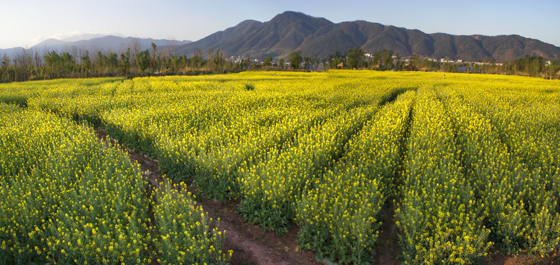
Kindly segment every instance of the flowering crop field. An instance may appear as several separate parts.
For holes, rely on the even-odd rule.
[[[187,264],[226,261],[228,256],[220,253],[223,242],[221,232],[211,230],[202,210],[194,204],[190,195],[171,188],[169,183],[161,190],[148,193],[146,189],[147,183],[140,174],[139,170],[120,149],[98,141],[90,130],[67,119],[37,110],[24,110],[17,106],[0,103],[0,242],[0,264],[27,264],[31,262],[51,262],[59,264],[144,264],[157,259],[163,264]],[[152,206],[157,226],[151,225],[148,209]],[[152,196],[158,199],[149,200]]]
[[[134,263],[157,257],[161,263],[218,262],[228,259],[221,251],[223,235],[210,228],[203,212],[192,200],[191,195],[165,185],[164,191],[148,194],[145,190],[146,182],[120,151],[99,142],[86,130],[88,126],[101,127],[122,144],[159,160],[159,170],[173,180],[195,186],[199,192],[222,201],[239,200],[238,212],[249,222],[282,234],[293,224],[299,227],[298,241],[302,248],[344,263],[362,264],[376,259],[375,248],[383,222],[396,222],[402,259],[405,264],[476,263],[493,247],[505,254],[547,254],[560,245],[560,82],[532,78],[486,75],[446,74],[410,72],[331,71],[324,73],[258,72],[214,76],[139,78],[131,80],[111,79],[63,80],[5,84],[0,85],[1,118],[0,195],[4,203],[0,207],[0,237],[3,253],[15,260],[36,254],[59,263],[72,262],[78,244],[85,244],[83,256],[90,263],[123,261]],[[153,203],[155,226],[147,222],[147,209]],[[395,207],[395,216],[387,218],[383,213],[389,207]]]

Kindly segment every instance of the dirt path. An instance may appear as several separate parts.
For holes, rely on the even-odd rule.
[[[277,264],[284,265],[299,264],[303,265],[318,264],[324,264],[315,260],[315,254],[310,251],[296,251],[299,247],[295,240],[297,236],[298,230],[294,225],[286,235],[278,236],[272,231],[264,231],[260,228],[243,221],[242,217],[236,212],[237,202],[233,201],[223,203],[213,199],[208,200],[202,196],[198,196],[197,201],[213,220],[220,219],[219,229],[226,232],[225,250],[234,250],[233,254],[231,264]],[[129,154],[132,162],[136,162],[140,167],[142,173],[153,187],[159,187],[159,183],[164,181],[158,170],[158,162],[129,149],[121,145],[120,147]],[[94,129],[95,135],[100,139],[107,139],[106,131],[102,129]],[[114,144],[117,143],[111,139],[108,139]]]

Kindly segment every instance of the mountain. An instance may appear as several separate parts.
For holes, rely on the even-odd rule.
[[[148,49],[151,50],[151,42],[155,43],[159,48],[168,45],[169,41],[170,40],[145,38],[121,37],[108,35],[107,36],[97,37],[75,41],[68,41],[53,39],[48,39],[40,43],[35,45],[31,48],[38,51],[53,50],[60,52],[68,51],[74,47],[85,50],[89,50],[90,53],[100,51],[109,51],[120,53],[129,47],[134,46],[134,43],[137,42],[139,51]],[[176,45],[182,45],[192,42],[190,41],[176,41]]]
[[[247,54],[255,57],[263,57],[267,55],[271,55],[275,57],[281,57],[298,48],[305,39],[322,27],[333,23],[323,18],[315,18],[301,13],[289,12],[285,12],[264,23],[252,20],[247,20],[242,22],[236,26],[210,35],[200,40],[195,43],[191,43],[178,47],[177,51],[182,54],[192,54],[195,48],[199,48],[205,51],[212,47],[214,50],[221,49],[227,56]]]
[[[278,58],[287,58],[291,51],[301,50],[303,55],[317,55],[323,58],[337,51],[343,53],[356,46],[361,47],[364,52],[372,54],[383,49],[393,50],[395,54],[406,57],[414,54],[435,59],[444,58],[455,60],[460,59],[468,61],[482,61],[491,57],[498,61],[513,60],[528,54],[541,56],[548,60],[560,59],[560,48],[535,39],[525,38],[517,35],[487,36],[478,35],[462,36],[440,33],[428,34],[416,29],[414,30],[364,21],[334,23],[326,19],[313,17],[297,12],[287,11],[266,22],[260,22],[252,20],[246,20],[233,27],[212,34],[200,40],[179,46],[175,50],[181,54],[192,55],[195,48],[203,50],[204,54],[210,47],[215,51],[219,49],[224,52],[225,56],[248,56],[261,59],[268,55]]]
[[[76,35],[69,37],[61,39],[60,40],[68,42],[71,42],[85,40],[107,36],[107,34],[79,34],[81,35]]]
[[[20,47],[13,47],[15,48],[1,49],[0,50],[0,66],[3,60],[3,56],[6,55],[10,57],[11,58],[13,58],[18,52],[21,53],[24,51],[24,48]]]

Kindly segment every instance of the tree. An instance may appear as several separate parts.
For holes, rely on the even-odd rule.
[[[364,55],[364,53],[361,49],[361,48],[357,46],[352,49],[347,50],[348,66],[351,68],[356,69],[362,66],[362,59]]]
[[[281,58],[279,62],[280,69],[283,70],[285,66],[285,62],[283,58]]]
[[[397,60],[395,66],[396,70],[401,71],[404,69],[404,62],[400,56],[398,54],[397,56]]]
[[[130,49],[129,47],[125,53],[126,54],[121,54],[121,61],[120,68],[121,74],[122,76],[126,76],[128,77],[130,70],[129,72],[130,63],[129,65],[130,53]]]
[[[108,65],[110,68],[110,69],[118,67],[118,57],[117,53],[110,53],[108,59]]]
[[[417,54],[413,54],[413,55],[410,60],[410,65],[411,63],[414,67],[418,67],[420,64],[420,56]]]
[[[325,69],[326,71],[329,67],[330,60],[329,57],[324,57],[326,58],[321,59],[324,71]]]
[[[304,68],[307,70],[309,70],[312,64],[311,57],[308,55],[307,55],[303,57],[304,61]]]
[[[303,59],[301,55],[301,51],[294,51],[290,53],[289,58],[290,64],[293,70],[294,69],[299,69]]]
[[[130,44],[131,51],[130,49],[130,57],[134,59],[137,53],[139,53],[141,48],[139,40],[137,38],[133,38]]]
[[[311,58],[312,63],[313,61],[314,66],[314,70],[317,70],[318,67],[321,62],[320,58],[317,55],[313,55]]]
[[[5,53],[2,59],[2,69],[4,73],[7,73],[9,69],[11,64],[11,60],[9,56],[6,54]],[[0,78],[2,78],[1,75]]]
[[[269,56],[265,57],[264,62],[264,66],[266,67],[270,67],[272,64],[272,58],[269,54]]]
[[[142,75],[143,76],[144,71],[149,67],[150,63],[150,55],[148,50],[147,50],[139,52],[136,56],[136,63],[139,68]]]
[[[339,51],[336,51],[335,54],[331,54],[329,58],[329,63],[331,68],[335,68],[338,67],[339,64],[344,62],[344,56],[339,53]]]
[[[156,66],[156,54],[157,50],[156,49],[157,45],[156,44],[152,42],[151,44],[152,50],[152,72],[155,72]]]
[[[250,69],[251,67],[252,60],[250,56],[246,58],[243,62],[243,67],[246,69]]]
[[[382,70],[392,69],[393,67],[393,61],[392,57],[394,53],[390,50],[383,49],[382,51],[379,51],[374,54],[373,63],[374,65],[381,64],[382,66]]]
[[[202,50],[196,48],[192,48],[194,49],[193,55],[190,60],[191,64],[191,68],[194,69],[198,70],[202,65]]]
[[[208,50],[208,54],[207,58],[208,66],[209,70],[212,70],[214,67],[213,62],[214,64],[213,55],[213,48],[209,48]]]
[[[552,79],[556,78],[556,74],[560,71],[560,61],[558,60],[553,60],[548,66],[548,74],[550,79]]]
[[[88,50],[86,50],[84,55],[81,58],[81,63],[80,67],[83,74],[83,75],[87,77],[89,75],[89,71],[91,70],[92,63],[91,63]]]
[[[225,59],[223,53],[220,49],[218,49],[215,56],[212,58],[213,62],[213,67],[214,67],[213,71],[216,73],[223,73],[223,68],[225,63]],[[209,60],[211,59],[209,58],[208,58]]]
[[[168,48],[171,55],[173,55],[174,50],[177,45],[177,42],[175,38],[176,37],[170,36],[166,42]]]

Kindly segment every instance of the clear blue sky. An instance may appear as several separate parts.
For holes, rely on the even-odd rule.
[[[137,0],[133,1],[117,0],[106,1],[60,0],[0,0],[0,48],[9,48],[19,46],[30,47],[42,40],[53,37],[60,38],[82,33],[97,33],[148,38],[166,38],[173,37],[178,40],[197,40],[217,31],[233,26],[246,19],[252,19],[264,22],[285,11],[298,11],[317,17],[323,17],[333,22],[361,20],[420,30],[427,33],[441,32],[459,35],[481,34],[488,35],[516,34],[560,46],[560,0],[504,1],[480,0],[460,1],[444,0],[418,1],[399,0],[395,1],[355,0],[337,1],[323,0],[319,1],[313,0],[258,1],[254,0],[187,1],[171,0],[153,1]]]

